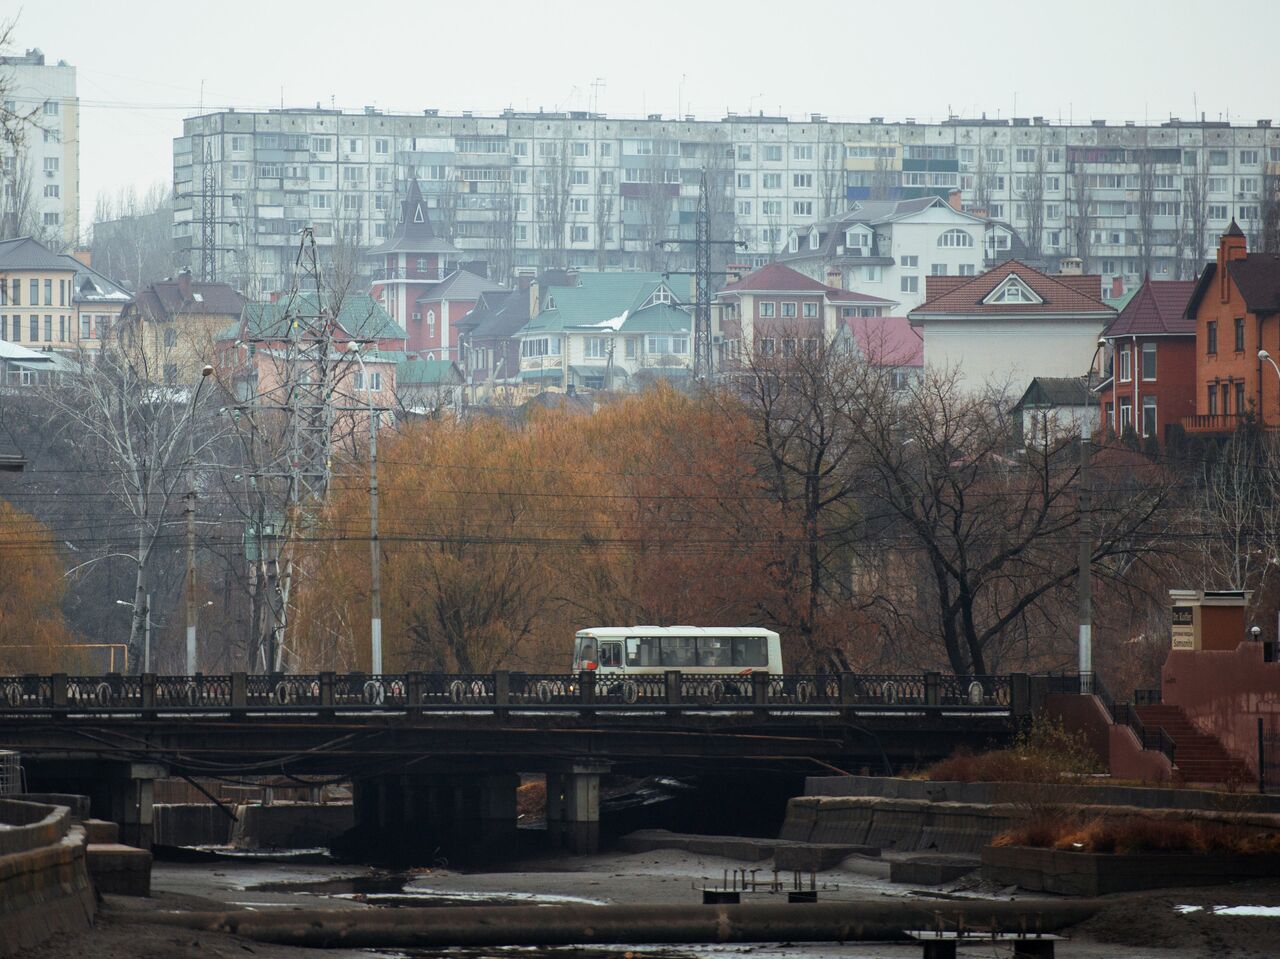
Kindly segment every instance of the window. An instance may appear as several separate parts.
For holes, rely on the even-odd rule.
[[[346,152],[350,154],[362,154],[364,143],[362,139],[354,138],[347,138],[346,145]]]
[[[750,162],[752,157],[752,148],[748,145],[739,145],[737,148],[737,160],[740,162]]]
[[[570,201],[570,209],[572,213],[581,213],[585,214],[590,212],[590,199],[586,197],[572,197]]]
[[[56,184],[53,184],[44,186],[43,194],[45,198],[50,198],[55,199],[60,198],[60,186]]]
[[[318,153],[330,153],[333,149],[333,138],[329,136],[311,136],[311,152]]]
[[[818,316],[818,306],[817,302],[807,301],[802,304],[802,313],[804,318],[809,319],[816,319]]]
[[[766,145],[762,147],[762,159],[767,162],[782,162],[782,147],[779,145]]]
[[[1239,317],[1234,319],[1234,350],[1238,353],[1243,352],[1245,348],[1245,326],[1244,319]]]
[[[1258,179],[1255,177],[1241,177],[1238,181],[1239,193],[1246,195],[1256,194],[1258,191]]]
[[[1207,355],[1217,355],[1217,321],[1207,321],[1206,328],[1206,351]]]
[[[577,157],[587,157],[590,153],[590,143],[583,141],[574,141],[572,144],[572,156]]]
[[[793,201],[793,215],[808,217],[813,215],[813,201]]]
[[[44,226],[57,226],[60,222],[60,214],[55,212],[44,212],[42,220]]]
[[[796,354],[796,340],[793,338],[784,338],[782,341],[782,355],[787,358],[793,358]]]
[[[797,304],[793,301],[784,301],[781,305],[781,316],[786,319],[795,318],[797,314]]]
[[[1046,212],[1046,218],[1050,220],[1058,220],[1062,218],[1062,204],[1054,203],[1048,203],[1045,208]]]
[[[636,359],[636,337],[627,337],[625,340],[625,345],[624,354],[627,359]]]
[[[373,392],[379,391],[381,388],[380,380],[381,372],[373,372],[368,374],[368,387],[365,386],[366,378],[363,371],[356,371],[354,375],[354,388],[357,390],[367,390]]]
[[[1144,343],[1142,346],[1142,379],[1145,381],[1153,381],[1157,379],[1157,345],[1154,343]]]
[[[43,163],[43,168],[46,175],[51,176],[56,175],[60,168],[60,161],[58,157],[45,157]]]
[[[761,208],[764,216],[781,216],[782,212],[782,200],[763,200]]]
[[[882,280],[882,267],[878,266],[864,266],[862,269],[864,283],[880,283]]]
[[[576,169],[571,172],[571,184],[577,186],[588,186],[590,183],[590,171],[583,169]]]
[[[773,318],[775,315],[776,304],[772,301],[761,301],[758,306],[758,314],[760,318]]]
[[[935,276],[943,276],[947,275],[947,265],[944,263],[935,263],[931,265],[931,274]]]
[[[30,279],[29,284],[29,304],[34,306],[39,304],[39,281],[36,279]]]
[[[20,280],[15,278],[11,282],[11,299],[13,305],[21,305],[21,291]]]
[[[1120,401],[1119,431],[1123,433],[1133,426],[1133,406],[1131,397],[1123,397]]]
[[[903,255],[901,258],[901,266],[904,268],[918,268],[919,263],[919,259],[918,255]]]
[[[1004,215],[1004,203],[989,203],[988,208],[988,214],[991,219],[1003,219]]]
[[[1121,349],[1117,356],[1118,362],[1118,379],[1122,382],[1127,382],[1132,380],[1132,354],[1127,346]]]
[[[559,356],[561,351],[560,337],[541,337],[521,340],[521,356],[525,358],[535,358],[549,356]]]
[[[1208,204],[1208,216],[1210,220],[1227,220],[1229,211],[1228,205],[1224,204]]]
[[[765,189],[782,189],[782,175],[779,173],[766,173],[762,175],[762,187]]]
[[[967,264],[960,264],[959,266],[958,275],[963,276],[975,276],[975,265],[971,263]]]
[[[812,145],[806,144],[801,145],[793,145],[792,150],[792,160],[813,160],[813,149]]]
[[[907,293],[918,293],[919,278],[915,276],[902,276],[900,279],[900,291]]]
[[[1260,161],[1260,154],[1258,149],[1244,149],[1239,152],[1239,163],[1243,166],[1250,166],[1257,165]]]
[[[36,315],[29,315],[29,339],[33,342],[39,341],[39,317]]]
[[[974,247],[974,241],[972,235],[963,230],[957,229],[952,229],[946,231],[938,237],[937,246],[942,247],[969,248]]]
[[[1228,151],[1224,150],[1209,150],[1209,162],[1210,166],[1226,166],[1228,163]]]
[[[760,352],[763,357],[772,357],[775,353],[775,341],[771,338],[763,338],[760,342]]]
[[[43,111],[45,116],[57,116],[59,113],[59,103],[55,100],[46,100],[43,105]]]
[[[608,357],[610,351],[608,338],[602,337],[586,337],[584,344],[584,356],[588,358],[597,359],[603,359]]]
[[[646,348],[648,353],[652,355],[687,355],[689,350],[688,343],[688,337],[684,335],[656,335],[650,334],[647,338]]]
[[[1228,193],[1228,178],[1224,176],[1210,176],[1207,181],[1207,189],[1209,193]]]
[[[987,163],[1003,163],[1005,160],[1005,149],[998,147],[987,147],[985,153]]]
[[[53,342],[52,315],[44,315],[44,338],[46,342]]]
[[[330,167],[317,165],[310,167],[310,178],[315,181],[320,182],[328,182],[331,178],[332,171]]]
[[[752,215],[752,201],[748,200],[738,200],[736,208],[738,216],[749,217]]]
[[[324,193],[312,193],[310,197],[312,209],[330,209],[332,197],[328,194]]]
[[[812,188],[813,184],[813,174],[809,173],[797,173],[793,175],[793,188]]]
[[[602,158],[607,158],[612,157],[613,153],[612,148],[612,143],[606,143],[608,142],[598,144],[598,156]]]
[[[1245,411],[1245,385],[1243,381],[1237,381],[1234,385],[1236,415],[1242,415]]]
[[[375,138],[374,143],[374,153],[377,155],[387,155],[389,152],[389,140],[386,138]]]
[[[572,243],[590,243],[590,227],[583,225],[575,225],[571,227],[571,234],[570,239]]]

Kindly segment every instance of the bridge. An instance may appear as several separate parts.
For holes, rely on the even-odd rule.
[[[781,773],[867,769],[882,771],[932,762],[965,745],[976,750],[1007,739],[1031,712],[1038,679],[1022,674],[965,678],[940,674],[688,674],[675,671],[638,675],[498,673],[288,674],[41,676],[0,676],[0,745],[20,752],[34,786],[89,794],[96,814],[121,822],[126,840],[149,846],[151,789],[154,778],[287,776],[351,780],[358,827],[370,835],[421,834],[493,838],[514,828],[518,772],[545,772],[548,778],[548,824],[577,849],[593,848],[598,829],[600,776],[609,773],[758,777]]]

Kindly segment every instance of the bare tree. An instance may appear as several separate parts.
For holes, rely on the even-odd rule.
[[[1045,155],[1042,145],[1036,145],[1034,166],[1030,172],[1023,175],[1023,188],[1019,195],[1026,213],[1024,238],[1030,254],[1034,259],[1040,257],[1042,249],[1044,218]]]
[[[28,146],[30,137],[41,128],[38,105],[24,110],[17,106],[17,83],[12,73],[0,67],[0,162],[3,174],[0,192],[0,238],[28,235],[44,241],[52,240],[60,250],[63,244],[57,230],[50,236],[39,220],[34,191],[34,178]],[[17,16],[0,21],[0,54],[5,53],[12,45],[17,24]]]
[[[818,184],[820,196],[821,218],[826,219],[835,216],[844,210],[846,203],[844,156],[844,145],[835,126],[828,124],[818,144],[819,156]]]
[[[1280,464],[1280,452],[1273,437],[1247,426],[1236,430],[1218,453],[1215,460],[1206,464],[1203,478],[1196,491],[1197,500],[1192,512],[1204,581],[1214,588],[1263,590],[1274,565],[1280,543],[1280,510],[1272,494],[1271,480]]]
[[[869,191],[869,200],[888,200],[892,195],[892,189],[898,184],[897,176],[888,159],[883,153],[877,152],[873,164],[873,169]]]
[[[601,171],[597,170],[595,174],[596,179],[594,201],[596,259],[597,269],[603,271],[608,264],[608,248],[610,232],[613,227],[613,217],[615,205],[615,195],[612,188],[604,185]]]
[[[493,211],[492,230],[489,240],[489,278],[500,284],[510,283],[514,269],[517,199],[514,194],[512,182],[509,175],[496,183],[492,196]]]
[[[673,238],[669,236],[675,198],[678,194],[678,185],[669,181],[678,171],[670,161],[674,153],[675,143],[664,135],[653,138],[651,153],[645,169],[646,181],[641,198],[641,252],[646,268],[655,271],[663,269],[667,258],[667,249],[662,245],[662,241]]]
[[[535,169],[536,238],[543,269],[567,267],[567,233],[572,186],[572,168],[567,126],[563,126],[560,139],[540,142],[539,167]]]
[[[90,244],[96,269],[134,290],[140,290],[155,281],[174,274],[176,267],[173,245],[173,212],[172,193],[166,184],[156,183],[140,197],[132,187],[119,192],[114,200],[100,195],[95,208]]]
[[[1136,211],[1138,226],[1137,232],[1139,273],[1145,278],[1151,275],[1154,263],[1155,232],[1154,228],[1155,206],[1155,184],[1156,180],[1153,150],[1145,144],[1136,150],[1137,172]]]
[[[1185,247],[1186,265],[1183,276],[1196,277],[1205,264],[1207,252],[1209,158],[1207,150],[1203,148],[1196,153],[1193,169],[1184,172],[1181,217],[1185,233]]]
[[[1275,163],[1269,163],[1262,176],[1259,198],[1259,218],[1260,228],[1259,235],[1261,251],[1273,253],[1280,252],[1280,170]]]
[[[984,217],[988,215],[991,196],[988,167],[982,127],[979,127],[974,176],[974,204]]]
[[[1080,258],[1085,273],[1089,273],[1091,269],[1092,243],[1096,209],[1088,174],[1083,163],[1077,162],[1069,177],[1071,195],[1067,198],[1070,211],[1070,227],[1075,255]]]

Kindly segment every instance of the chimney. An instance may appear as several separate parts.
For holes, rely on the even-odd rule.
[[[962,191],[959,189],[951,189],[948,194],[947,199],[948,205],[957,212],[963,212],[962,207]]]
[[[826,270],[826,286],[838,289],[844,289],[844,277],[843,273],[839,268],[831,267]]]
[[[1063,257],[1059,263],[1059,275],[1068,276],[1068,275],[1075,276],[1083,275],[1083,261],[1078,257]]]
[[[191,278],[191,270],[185,268],[177,274],[177,282],[179,293],[183,303],[190,301],[192,297]]]
[[[92,250],[87,248],[80,248],[73,251],[72,256],[79,262],[88,267],[92,267]]]
[[[1110,299],[1117,299],[1121,298],[1125,291],[1123,277],[1120,275],[1114,275],[1111,282]]]
[[[1217,254],[1217,270],[1220,300],[1224,303],[1230,299],[1230,287],[1226,267],[1229,262],[1247,257],[1247,239],[1233,217],[1226,231],[1221,237]]]

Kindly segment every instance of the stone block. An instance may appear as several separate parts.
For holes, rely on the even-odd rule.
[[[89,873],[94,885],[100,893],[133,896],[149,896],[152,856],[149,851],[114,843],[101,844],[90,844],[87,848],[87,861]]]
[[[83,823],[88,843],[93,844],[114,844],[119,842],[119,828],[116,823],[97,819],[86,819]]]
[[[931,886],[949,882],[974,871],[980,867],[980,858],[975,857],[915,857],[890,863],[890,882],[895,883]]]
[[[780,844],[774,851],[774,866],[779,872],[794,871],[807,872],[824,871],[834,868],[850,856],[857,854],[875,856],[879,856],[879,849],[866,846],[817,843]]]

